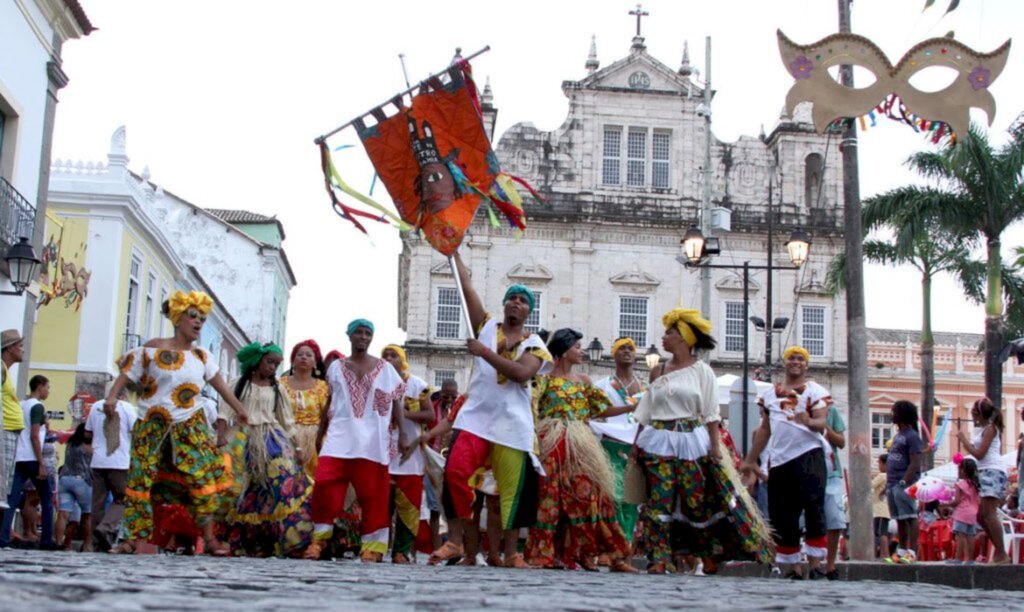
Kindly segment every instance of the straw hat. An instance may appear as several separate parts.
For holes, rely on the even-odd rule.
[[[18,330],[14,329],[9,329],[3,331],[0,335],[0,350],[6,349],[22,341],[23,339]]]

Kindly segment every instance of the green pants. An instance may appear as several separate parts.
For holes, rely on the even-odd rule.
[[[604,437],[601,443],[610,461],[615,477],[615,497],[616,519],[622,528],[629,543],[633,543],[635,530],[639,515],[638,506],[623,502],[623,480],[631,447],[632,445],[609,439]]]

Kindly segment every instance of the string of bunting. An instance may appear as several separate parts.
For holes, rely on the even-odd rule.
[[[866,114],[855,118],[848,117],[835,120],[830,126],[842,129],[856,120],[861,131],[866,131],[877,126],[878,117],[886,118],[910,126],[915,132],[924,133],[933,144],[938,144],[944,137],[948,136],[951,144],[955,144],[957,136],[946,122],[926,119],[908,111],[907,107],[897,94],[891,94],[873,110]]]

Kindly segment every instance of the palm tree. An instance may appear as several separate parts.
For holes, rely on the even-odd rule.
[[[920,342],[921,358],[921,417],[924,422],[931,424],[935,399],[934,342],[931,311],[932,301],[932,282],[935,275],[945,272],[961,275],[964,268],[970,264],[970,254],[967,245],[956,234],[938,227],[935,212],[927,209],[902,207],[900,203],[915,196],[916,187],[904,187],[892,192],[867,199],[862,207],[862,222],[866,235],[874,230],[888,230],[892,232],[891,240],[869,239],[863,243],[863,254],[868,261],[889,265],[909,265],[920,271],[922,287],[922,321]],[[845,253],[840,253],[830,264],[826,285],[833,294],[843,289],[845,276]],[[924,455],[925,469],[932,467],[932,454]]]
[[[956,235],[983,241],[985,249],[985,378],[986,394],[997,407],[1001,407],[1002,391],[1002,368],[997,357],[1002,348],[1004,331],[1002,237],[1004,231],[1014,223],[1024,220],[1024,183],[1021,178],[1024,167],[1024,123],[1018,121],[1009,131],[1009,142],[994,150],[987,136],[974,124],[955,143],[940,150],[915,153],[908,161],[908,165],[934,184],[928,187],[896,190],[880,197],[892,197],[892,205],[908,209],[907,213],[915,216],[926,211],[933,213],[942,227]]]

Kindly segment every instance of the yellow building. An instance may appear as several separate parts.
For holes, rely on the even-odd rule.
[[[87,394],[98,399],[104,395],[106,385],[116,374],[115,359],[151,338],[170,334],[170,324],[160,313],[162,303],[177,289],[212,291],[194,268],[184,262],[150,213],[153,191],[143,187],[127,169],[124,127],[114,133],[107,164],[55,163],[51,175],[39,297],[32,346],[30,373],[46,375],[52,383],[48,408],[55,428],[66,429],[72,424],[71,398]],[[199,342],[219,359],[226,376],[238,366],[232,362],[237,349],[249,341],[227,310],[220,306],[212,312]]]

